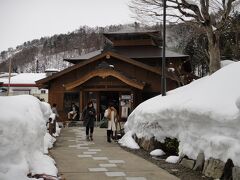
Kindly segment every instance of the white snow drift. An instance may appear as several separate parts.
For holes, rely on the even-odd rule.
[[[240,62],[235,62],[224,67],[210,76],[205,77],[195,81],[190,84],[168,92],[166,97],[157,96],[142,103],[131,113],[125,126],[126,131],[130,131],[132,134],[136,134],[139,138],[143,137],[148,138],[154,137],[159,141],[163,142],[166,137],[176,137],[180,142],[179,149],[181,153],[188,155],[191,159],[196,159],[199,152],[204,151],[206,160],[211,157],[225,161],[230,157],[236,165],[240,166],[240,109]]]
[[[118,142],[120,144],[122,145],[120,146],[128,147],[132,149],[138,149],[140,148],[137,143],[136,143],[132,137],[132,132],[130,131],[126,133]]]
[[[54,164],[54,160],[48,156],[44,154],[44,137],[46,133],[46,123],[50,114],[52,113],[50,107],[47,103],[42,103],[36,97],[25,95],[21,95],[23,96],[0,97],[0,166],[0,180],[11,180],[15,179],[22,180],[28,180],[27,175],[30,171],[34,174],[41,174],[43,173],[56,176],[57,174],[57,170]]]

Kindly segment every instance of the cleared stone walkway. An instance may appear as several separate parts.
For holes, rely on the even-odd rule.
[[[131,153],[124,151],[116,142],[108,143],[106,141],[106,129],[95,128],[94,135],[94,140],[89,142],[85,140],[85,132],[83,127],[70,127],[62,129],[60,137],[58,137],[54,148],[50,151],[57,164],[58,169],[60,174],[68,180],[137,180],[177,180],[178,178],[170,174],[164,170],[149,162]]]

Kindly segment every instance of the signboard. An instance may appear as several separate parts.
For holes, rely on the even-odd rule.
[[[121,95],[121,99],[126,100],[131,100],[131,95]]]

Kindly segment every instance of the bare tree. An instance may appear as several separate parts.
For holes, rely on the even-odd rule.
[[[234,8],[239,8],[240,0],[166,0],[167,4],[167,12],[168,20],[177,22],[181,21],[193,23],[196,27],[202,28],[205,33],[206,33],[208,41],[208,45],[209,67],[210,73],[217,71],[220,67],[220,57],[219,38],[221,33],[228,25],[231,21],[231,16],[235,10]],[[162,19],[163,15],[161,9],[163,6],[163,0],[131,0],[130,8],[137,14],[138,19],[147,18]]]

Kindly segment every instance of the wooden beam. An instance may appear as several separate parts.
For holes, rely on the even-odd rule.
[[[87,91],[95,91],[93,92],[98,91],[122,91],[126,92],[127,91],[131,91],[131,89],[129,88],[86,88],[84,89],[85,93]]]
[[[138,67],[140,67],[147,70],[155,73],[161,75],[161,71],[157,68],[153,67],[138,61],[132,59],[119,54],[113,52],[109,52],[109,55],[114,57],[115,58],[119,59],[127,63],[133,64],[134,65]]]
[[[111,51],[106,51],[108,52],[103,53],[92,58],[83,62],[79,63],[75,65],[65,69],[57,73],[54,73],[53,75],[40,80],[36,81],[36,83],[39,87],[41,84],[45,84],[51,80],[61,76],[74,70],[82,67],[93,62],[101,59],[106,57],[107,56],[111,56],[115,58],[130,64],[132,64],[138,67],[140,67],[147,70],[160,75],[162,74],[160,69],[151,66],[140,62],[122,55],[116,53]],[[174,80],[171,75],[166,72],[167,77]]]
[[[139,40],[112,40],[112,41],[115,47],[116,46],[130,46],[145,45],[155,45],[152,39],[141,39]]]
[[[105,78],[109,76],[112,76],[133,87],[139,89],[143,90],[145,83],[138,82],[131,79],[130,79],[122,74],[112,69],[99,69],[90,72],[86,74],[79,79],[68,84],[64,85],[67,91],[68,90],[72,89],[84,83],[90,79],[94,77],[100,77],[104,79]]]

